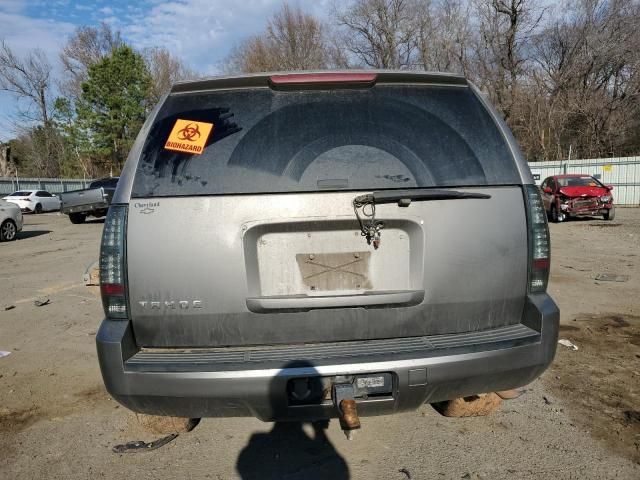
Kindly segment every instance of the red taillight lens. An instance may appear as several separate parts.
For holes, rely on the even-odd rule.
[[[128,319],[128,308],[126,282],[125,253],[125,239],[127,210],[126,206],[112,206],[109,209],[103,230],[100,255],[100,277],[103,306],[107,318],[116,319]]]
[[[548,259],[544,259],[540,258],[542,259],[534,259],[533,262],[533,269],[536,270],[540,270],[549,269],[550,267],[550,260]]]
[[[270,82],[275,86],[301,86],[313,84],[323,84],[328,85],[347,84],[367,86],[373,85],[378,77],[376,73],[346,72],[342,73],[336,72],[323,72],[321,73],[299,73],[279,75],[274,75],[270,77]]]
[[[124,295],[124,285],[120,284],[106,284],[102,283],[101,286],[101,293],[104,295]]]
[[[527,217],[528,222],[529,260],[529,268],[528,289],[530,293],[534,293],[545,292],[547,288],[550,266],[550,241],[548,228],[546,214],[538,189],[535,185],[526,185]]]

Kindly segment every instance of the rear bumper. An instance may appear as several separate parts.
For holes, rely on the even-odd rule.
[[[374,351],[386,349],[386,353],[372,353],[371,342],[355,342],[337,347],[288,347],[277,350],[233,349],[214,349],[216,353],[188,353],[179,355],[160,353],[145,354],[136,347],[130,322],[104,320],[96,337],[100,366],[106,387],[113,397],[129,409],[143,413],[192,417],[254,416],[264,420],[308,420],[335,417],[335,409],[328,399],[305,405],[292,405],[286,388],[291,379],[379,373],[392,373],[394,390],[390,395],[358,400],[358,411],[361,416],[385,414],[415,409],[426,402],[430,403],[473,394],[513,388],[528,384],[540,375],[553,360],[557,343],[559,316],[558,308],[547,294],[529,296],[521,325],[467,334],[400,339],[374,345]],[[262,361],[250,360],[257,351],[261,355]]]
[[[96,203],[70,206],[66,205],[62,205],[60,210],[62,214],[79,213],[83,213],[89,215],[96,213],[102,213],[108,210],[109,204],[106,202],[100,202]]]
[[[34,211],[35,207],[35,206],[27,202],[22,202],[20,203],[14,202],[15,205],[17,205],[22,213],[30,213]]]
[[[21,212],[26,212],[31,210],[32,209],[28,208],[30,206],[29,202],[20,200],[11,200],[6,197],[5,196],[4,200],[20,208]]]

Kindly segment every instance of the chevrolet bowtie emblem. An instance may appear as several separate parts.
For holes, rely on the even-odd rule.
[[[155,212],[155,209],[153,208],[146,207],[142,209],[139,212],[143,214],[149,214]]]

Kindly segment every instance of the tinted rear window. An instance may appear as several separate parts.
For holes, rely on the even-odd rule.
[[[32,192],[30,191],[18,191],[8,195],[11,196],[15,196],[26,197],[30,196]]]
[[[102,187],[111,188],[116,188],[118,180],[118,178],[112,178],[108,179],[105,179],[97,180],[91,183],[90,182],[89,188],[98,188]]]
[[[446,186],[499,185],[519,183],[519,175],[507,145],[492,119],[470,89],[462,87],[379,85],[370,89],[319,91],[274,91],[268,88],[171,95],[161,108],[145,142],[137,169],[132,193],[133,197],[343,190],[362,190]],[[175,138],[178,128],[182,146],[203,143],[201,155],[166,149],[167,141]],[[204,142],[203,135],[211,124],[211,132]]]

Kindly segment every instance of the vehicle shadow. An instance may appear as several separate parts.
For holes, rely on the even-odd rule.
[[[567,218],[564,220],[565,222],[569,221],[578,223],[583,222],[598,221],[604,221],[604,219],[600,216],[581,216],[577,217],[573,217]]]
[[[16,240],[26,239],[48,234],[51,233],[51,230],[24,230],[22,231],[17,233],[16,236]]]
[[[350,478],[348,467],[345,460],[338,453],[326,435],[329,419],[306,423],[312,428],[305,428],[305,423],[289,421],[277,421],[273,426],[272,430],[266,433],[256,433],[252,435],[247,445],[239,455],[236,467],[239,476],[244,480],[258,479],[262,480],[273,479],[322,479],[341,480]],[[276,418],[283,418],[286,414],[288,400],[286,380],[275,376],[270,388],[270,410]],[[297,362],[290,367],[305,368],[304,376],[312,376],[317,373],[310,364]],[[320,403],[322,399],[320,394],[316,403]]]

